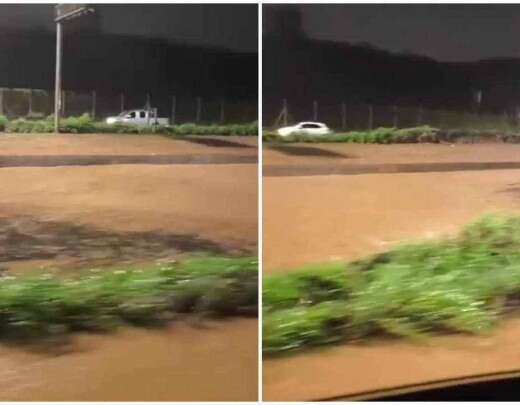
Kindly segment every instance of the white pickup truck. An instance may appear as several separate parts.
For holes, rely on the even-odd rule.
[[[145,126],[151,126],[156,125],[165,126],[169,125],[169,119],[157,117],[157,109],[151,109],[150,110],[144,109],[136,109],[134,110],[129,110],[123,112],[117,116],[108,117],[105,122],[108,124],[114,124],[118,123],[138,125]]]

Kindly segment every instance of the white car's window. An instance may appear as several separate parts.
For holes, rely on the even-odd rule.
[[[321,126],[317,124],[304,124],[303,123],[302,128],[309,129],[314,129],[321,128]]]
[[[141,111],[140,114],[140,118],[145,118],[146,116],[146,115],[145,111]]]
[[[136,117],[136,113],[134,112],[132,112],[128,114],[127,117],[128,118],[134,118]]]

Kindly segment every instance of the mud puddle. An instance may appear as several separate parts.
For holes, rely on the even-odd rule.
[[[57,263],[67,263],[67,267],[78,267],[90,265],[102,265],[125,264],[141,261],[147,261],[158,259],[173,258],[184,252],[203,251],[217,253],[223,253],[226,249],[214,242],[200,238],[195,235],[160,232],[119,232],[103,230],[93,227],[66,222],[40,220],[26,215],[16,217],[0,217],[0,264],[4,269],[9,268],[14,264],[22,265],[26,262],[53,260]]]

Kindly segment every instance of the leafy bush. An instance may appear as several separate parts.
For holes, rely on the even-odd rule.
[[[156,129],[161,133],[173,135],[219,135],[223,136],[230,135],[245,136],[250,135],[254,136],[258,134],[258,125],[256,121],[252,123],[246,124],[216,125],[217,124],[208,125],[199,125],[192,123],[188,123],[166,127]]]
[[[520,143],[520,133],[510,129],[506,130],[497,130],[493,129],[489,130],[469,128],[440,129],[427,126],[416,127],[399,129],[395,128],[387,128],[383,127],[368,131],[353,131],[342,133],[332,133],[328,135],[312,136],[297,133],[286,137],[280,137],[274,132],[270,131],[264,132],[263,138],[266,142],[279,143],[356,143],[379,144],[411,143],[470,142],[481,141],[511,143]]]
[[[76,277],[62,277],[50,274],[14,277],[6,276],[0,278],[0,336],[27,337],[61,333],[80,330],[107,330],[124,323],[137,325],[162,323],[180,312],[189,313],[196,312],[212,316],[257,315],[257,282],[258,272],[256,259],[248,257],[237,258],[200,256],[189,258],[179,263],[105,271],[86,271]],[[190,305],[180,306],[181,301],[185,301],[188,295]]]
[[[342,133],[332,133],[327,135],[311,136],[299,133],[284,137],[280,137],[270,131],[263,136],[266,141],[288,143],[300,142],[309,143],[364,143],[371,144],[376,143],[380,144],[401,143],[434,142],[438,142],[437,137],[438,129],[427,126],[402,129],[392,128],[385,128],[383,127],[367,131],[354,131]]]
[[[200,125],[189,123],[171,126],[148,127],[120,123],[112,125],[93,120],[88,114],[75,117],[74,116],[65,118],[60,121],[60,132],[65,133],[98,133],[121,134],[130,134],[153,133],[176,136],[193,135],[257,135],[258,131],[258,126],[256,122],[248,124],[216,125]],[[30,119],[22,118],[9,122],[5,122],[7,132],[18,133],[54,133],[53,117],[52,115],[44,119]],[[0,119],[0,131],[2,122]]]
[[[15,133],[52,133],[54,130],[54,126],[51,120],[28,120],[23,118],[19,118],[9,122],[6,128],[6,132]]]
[[[493,326],[507,311],[518,306],[520,301],[520,216],[494,216],[486,217],[466,227],[457,237],[402,246],[352,263],[309,266],[305,269],[264,278],[263,300],[264,304],[264,350],[269,353],[344,340],[364,338],[376,335],[405,336],[412,337],[441,332],[477,333]]]
[[[0,115],[0,131],[4,131],[6,128],[8,121],[6,117],[2,115]]]

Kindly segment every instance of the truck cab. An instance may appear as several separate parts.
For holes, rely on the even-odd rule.
[[[137,125],[143,126],[156,125],[168,125],[169,123],[168,118],[159,118],[157,115],[157,109],[136,109],[124,111],[117,116],[109,117],[105,120],[107,124],[114,124],[119,123]]]

